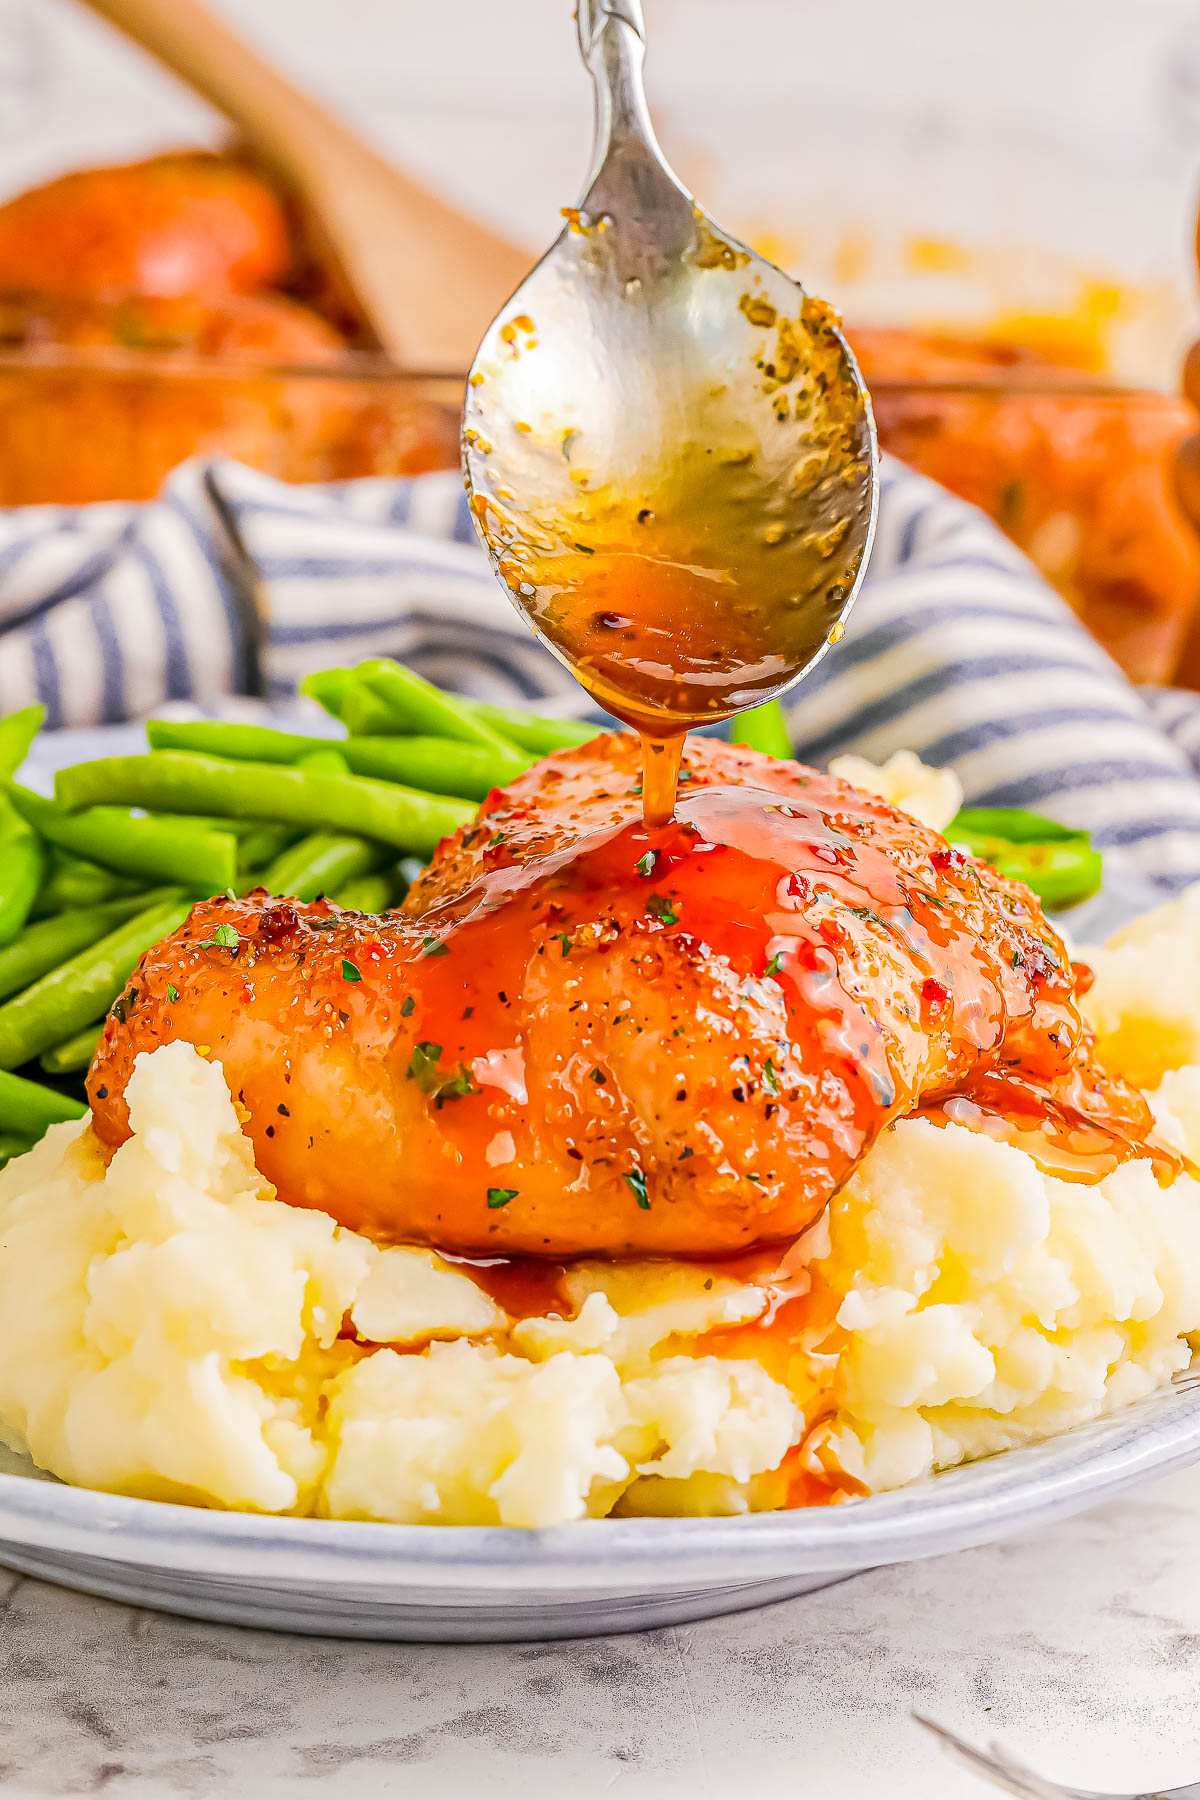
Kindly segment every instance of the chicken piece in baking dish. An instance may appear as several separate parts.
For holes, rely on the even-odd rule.
[[[952,850],[941,837],[887,804],[827,775],[707,740],[688,741],[675,819],[649,833],[642,823],[637,740],[620,734],[553,755],[487,801],[474,822],[443,844],[401,911],[381,918],[255,896],[199,904],[184,927],[145,955],[108,1023],[88,1083],[97,1131],[111,1145],[128,1135],[124,1090],[136,1053],[182,1038],[220,1059],[262,1170],[288,1202],[315,1207],[378,1237],[482,1254],[724,1254],[795,1235],[814,1218],[889,1121],[920,1106],[938,1116],[972,1116],[1094,1176],[1143,1145],[1151,1125],[1143,1100],[1098,1069],[1075,1002],[1076,972],[1029,891]]]
[[[0,205],[0,287],[9,292],[99,299],[127,294],[181,297],[229,290],[251,292],[283,282],[293,260],[287,220],[281,200],[259,176],[235,160],[201,152],[165,154],[140,163],[72,172]]]

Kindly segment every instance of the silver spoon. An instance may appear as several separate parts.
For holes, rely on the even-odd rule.
[[[487,331],[470,372],[463,436],[464,470],[479,529],[500,577],[535,629],[603,705],[653,738],[667,738],[769,699],[809,668],[839,635],[863,571],[874,524],[877,490],[875,431],[862,378],[829,310],[707,218],[668,166],[653,133],[641,79],[646,37],[640,0],[578,0],[579,44],[597,92],[594,164],[580,209]]]
[[[1156,1789],[1135,1795],[1106,1793],[1063,1786],[1039,1776],[994,1743],[982,1752],[947,1729],[920,1714],[913,1713],[913,1719],[938,1738],[951,1756],[985,1780],[1022,1800],[1200,1800],[1200,1783],[1169,1789]]]

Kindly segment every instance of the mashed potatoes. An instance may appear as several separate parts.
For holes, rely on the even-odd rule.
[[[255,1168],[219,1066],[180,1042],[139,1058],[128,1089],[134,1136],[106,1162],[87,1126],[62,1125],[0,1175],[0,1419],[5,1439],[69,1482],[214,1506],[410,1522],[546,1525],[613,1512],[735,1512],[786,1504],[830,1464],[874,1490],[1071,1426],[1145,1394],[1189,1361],[1188,1334],[1200,1330],[1200,1184],[1184,1175],[1162,1190],[1148,1162],[1129,1162],[1096,1186],[1049,1178],[1021,1151],[961,1126],[902,1119],[884,1134],[803,1245],[815,1305],[779,1334],[764,1286],[692,1265],[579,1263],[565,1276],[561,1315],[514,1318],[461,1269],[427,1250],[377,1247],[322,1215],[282,1205]],[[1148,1086],[1162,1132],[1200,1161],[1200,888],[1126,931],[1099,953],[1088,1008],[1112,1065]]]
[[[577,1319],[514,1324],[470,1279],[427,1250],[378,1248],[321,1215],[280,1204],[256,1170],[220,1069],[183,1043],[140,1057],[128,1090],[134,1135],[105,1165],[87,1126],[63,1125],[0,1175],[0,1415],[8,1441],[69,1482],[148,1496],[270,1511],[310,1511],[411,1522],[547,1524],[608,1510],[643,1474],[685,1480],[697,1472],[742,1486],[777,1466],[802,1429],[796,1401],[755,1362],[678,1353],[707,1328],[753,1317],[766,1303],[761,1291],[687,1270],[646,1273],[630,1320],[621,1321],[603,1290],[605,1271],[576,1270]]]
[[[963,798],[961,783],[953,770],[935,768],[925,764],[912,750],[903,749],[893,753],[885,764],[876,765],[861,757],[847,754],[832,760],[829,765],[830,773],[871,794],[876,794],[936,831],[943,832],[961,807]]]

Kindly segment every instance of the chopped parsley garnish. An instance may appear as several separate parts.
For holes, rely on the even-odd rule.
[[[168,1000],[170,1004],[175,1004],[179,997],[178,990],[175,985],[169,983],[166,990]]]
[[[213,937],[200,943],[199,948],[222,948],[236,950],[240,947],[240,936],[236,928],[228,924],[220,924],[214,930]]]
[[[654,894],[649,897],[645,906],[645,912],[665,926],[669,926],[678,922],[679,915],[675,910],[671,899],[664,895]]]
[[[427,1041],[421,1041],[416,1044],[411,1054],[406,1072],[406,1079],[415,1080],[424,1088],[432,1076],[435,1083],[440,1077],[440,1071],[438,1067],[442,1053],[442,1045]]]
[[[415,1000],[411,995],[406,997],[401,1006],[399,1015],[403,1018],[409,1018],[415,1009]]]
[[[646,1179],[644,1173],[640,1170],[623,1173],[622,1178],[630,1189],[640,1210],[650,1210],[650,1202],[648,1196]]]
[[[466,1066],[461,1064],[453,1074],[445,1074],[441,1068],[442,1046],[429,1041],[419,1041],[411,1053],[405,1079],[415,1080],[423,1092],[433,1099],[438,1110],[447,1102],[480,1092]]]
[[[447,954],[447,946],[438,938],[428,935],[422,942],[422,953],[427,956],[439,956]]]
[[[599,1067],[594,1067],[589,1073],[589,1079],[598,1085],[604,1085],[606,1081],[605,1073]]]
[[[342,977],[346,982],[356,983],[362,980],[361,971],[352,960],[342,958]]]
[[[487,1192],[487,1208],[493,1210],[502,1208],[518,1195],[519,1190],[496,1187],[488,1187]]]
[[[572,940],[569,933],[561,932],[552,936],[552,941],[556,941],[560,943],[561,947],[561,955],[565,957],[569,955],[572,945]]]
[[[594,548],[579,542],[574,543],[575,550],[584,555],[591,556],[595,554]]]
[[[763,1074],[763,1084],[767,1091],[777,1095],[782,1091],[779,1078],[772,1059],[768,1058],[765,1063]]]
[[[657,853],[650,849],[636,862],[636,868],[639,875],[643,877],[651,876],[657,859]]]
[[[467,1067],[461,1063],[454,1075],[444,1078],[431,1093],[438,1109],[447,1102],[475,1094],[480,1091]]]
[[[766,965],[764,972],[765,976],[773,976],[779,973],[783,964],[783,951],[777,951],[771,956]]]

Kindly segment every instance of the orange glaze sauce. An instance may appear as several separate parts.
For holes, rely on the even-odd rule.
[[[718,1327],[692,1341],[683,1353],[757,1362],[790,1392],[804,1414],[805,1431],[779,1468],[784,1484],[777,1504],[786,1509],[832,1503],[867,1492],[860,1482],[840,1468],[826,1439],[826,1426],[834,1410],[831,1386],[836,1359],[847,1343],[847,1333],[836,1323],[842,1296],[829,1287],[814,1264],[821,1253],[810,1232],[783,1248],[765,1248],[712,1265],[714,1274],[763,1288],[768,1300],[760,1316],[743,1324]]]
[[[850,819],[834,822],[799,795],[784,799],[760,790],[716,787],[683,792],[678,817],[657,831],[632,823],[605,825],[563,861],[557,924],[570,934],[573,898],[602,890],[618,915],[629,887],[628,870],[651,847],[656,860],[654,886],[682,898],[689,928],[736,965],[760,968],[771,943],[786,936],[792,951],[778,975],[804,1004],[793,1011],[825,1025],[827,1051],[861,1036],[847,1062],[859,1076],[863,1120],[841,1118],[840,1129],[858,1143],[881,1108],[907,1110],[883,1047],[839,980],[839,926],[812,906],[817,882],[849,908],[862,903],[905,920],[905,935],[933,956],[954,946],[953,978],[926,997],[943,1025],[950,1009],[954,1031],[982,1046],[997,1039],[1006,1024],[982,973],[972,967],[970,934],[954,932],[953,923],[874,846],[856,843]],[[679,1353],[753,1359],[791,1391],[805,1414],[806,1434],[781,1465],[782,1506],[827,1504],[863,1492],[861,1484],[838,1468],[825,1434],[832,1407],[828,1377],[846,1338],[835,1321],[841,1297],[820,1282],[804,1239],[702,1264],[716,1275],[762,1286],[768,1298],[761,1316],[745,1324],[718,1328],[677,1348]],[[942,1121],[958,1120],[1018,1142],[1054,1173],[1095,1181],[1144,1145],[1144,1115],[1127,1118],[1069,1082],[1056,1100],[1038,1080],[1012,1071],[985,1071],[924,1111]],[[506,1310],[517,1317],[569,1312],[562,1280],[567,1265],[519,1258],[460,1264]],[[529,866],[510,867],[500,845],[494,873],[473,888],[468,916],[456,929],[474,941],[473,966],[505,966],[506,955],[495,942],[483,946],[489,929],[522,930],[520,908],[491,911],[498,897],[531,878]],[[1074,972],[1058,970],[1062,1001],[1053,998],[1053,966],[1049,963],[1040,1026],[1055,1044]],[[503,1036],[501,1015],[486,1003],[472,1011],[483,1041],[495,1045]],[[434,1001],[439,1012],[451,1004],[450,987]],[[1052,1052],[1043,1078],[1061,1061]],[[586,1189],[588,1163],[579,1172]]]
[[[954,1097],[927,1100],[916,1111],[935,1124],[957,1123],[1025,1151],[1049,1176],[1091,1184],[1100,1182],[1125,1161],[1140,1156],[1150,1160],[1161,1185],[1193,1166],[1178,1152],[1147,1135],[1142,1115],[1123,1117],[1120,1109],[1108,1103],[1101,1122],[1087,1108],[1079,1076],[1064,1084],[1064,1091],[1052,1097],[1025,1083],[1014,1073],[982,1072],[968,1078]]]
[[[498,1306],[515,1320],[530,1318],[565,1317],[571,1312],[563,1284],[566,1264],[530,1257],[510,1257],[486,1259],[448,1255],[444,1258],[467,1276]]]
[[[576,969],[636,946],[629,982],[656,968],[662,934],[684,934],[698,956],[750,983],[769,973],[787,999],[787,1033],[771,1076],[756,1068],[736,1128],[763,1126],[751,1200],[758,1241],[782,1241],[808,1225],[889,1119],[909,1111],[921,1091],[935,1107],[961,1098],[1019,1124],[1037,1113],[1040,1149],[1100,1156],[1100,1171],[1144,1145],[1147,1115],[1135,1096],[1125,1117],[1119,1093],[1080,1092],[1073,1064],[1081,1036],[1070,969],[1017,921],[984,937],[954,909],[970,903],[972,885],[961,857],[941,882],[928,857],[905,869],[872,839],[870,801],[835,813],[801,790],[684,785],[673,821],[654,831],[629,816],[638,801],[627,787],[589,809],[588,824],[556,838],[548,808],[536,813],[533,856],[512,847],[529,825],[519,804],[484,815],[468,883],[421,920],[446,953],[428,959],[417,938],[412,951],[413,1036],[441,1046],[440,1076],[465,1072],[466,1093],[432,1109],[406,1088],[405,1156],[439,1171],[437,1210],[418,1221],[427,1242],[477,1254],[591,1255],[721,1254],[735,1248],[701,1157],[685,1165],[663,1154],[655,1207],[636,1211],[623,1175],[638,1164],[638,1140],[588,1079],[555,1090],[553,1119],[541,1113],[531,1033],[562,1062],[594,1055],[582,1024],[545,1025],[505,983],[507,973],[537,962],[546,1010],[568,1012]],[[693,1087],[679,1105],[676,1129],[727,1093]],[[583,1022],[605,1007],[604,1032],[642,1004],[632,991],[628,1010],[592,995]],[[510,1205],[485,1213],[481,1195],[491,1181],[517,1192]],[[789,1124],[802,1077],[820,1084],[804,1105],[802,1133]],[[881,1030],[874,1001],[903,1012],[895,1030]]]
[[[810,624],[796,625],[803,642],[790,642],[784,655],[763,654],[769,624],[758,606],[749,604],[731,569],[671,563],[629,551],[613,553],[600,548],[585,561],[569,558],[555,581],[525,605],[560,650],[584,686],[612,714],[637,730],[642,750],[644,820],[648,827],[664,826],[672,815],[684,736],[690,727],[719,721],[775,693],[814,651]],[[782,607],[774,629],[777,637],[784,633]]]
[[[569,975],[574,933],[596,931],[597,895],[603,896],[602,928],[616,941],[629,932],[645,933],[652,950],[656,924],[647,907],[750,980],[760,976],[780,948],[774,975],[790,997],[792,1039],[807,1066],[834,1066],[840,1078],[820,1126],[845,1154],[857,1157],[878,1125],[881,1111],[902,1102],[878,1028],[838,975],[850,941],[829,923],[810,920],[813,892],[804,870],[852,906],[870,898],[903,911],[910,930],[934,945],[947,937],[942,915],[911,893],[882,852],[839,833],[813,805],[760,790],[687,787],[673,821],[655,832],[627,822],[628,801],[614,808],[617,817],[573,844],[561,860],[513,863],[505,840],[484,855],[484,871],[446,916],[430,915],[424,926],[446,945],[447,954],[429,960],[416,952],[414,1033],[442,1045],[441,1070],[472,1069],[482,1092],[415,1120],[408,1155],[433,1159],[438,1146],[419,1141],[427,1124],[455,1149],[454,1166],[473,1173],[469,1206],[479,1212],[476,1176],[499,1129],[512,1131],[516,1156],[496,1181],[517,1189],[522,1200],[555,1182],[557,1227],[569,1239],[576,1213],[593,1214],[602,1197],[644,1234],[623,1247],[626,1255],[678,1249],[645,1238],[659,1215],[634,1212],[620,1172],[633,1165],[634,1145],[601,1130],[595,1116],[568,1107],[563,1114],[567,1154],[575,1164],[569,1192],[563,1192],[562,1173],[545,1170],[541,1133],[525,1131],[524,1017],[502,973],[522,966],[537,942],[551,958],[551,973]],[[960,984],[963,1032],[997,1028],[982,998],[985,984],[964,961]],[[785,1150],[776,1143],[761,1168],[762,1192],[783,1191],[790,1177]],[[497,1236],[520,1214],[518,1200],[486,1225]],[[676,1206],[673,1229],[688,1232],[689,1221]],[[446,1169],[447,1200],[453,1199],[454,1167]],[[652,857],[652,875],[639,870]]]
[[[825,1435],[835,1408],[829,1388],[835,1362],[848,1337],[835,1319],[843,1297],[828,1286],[811,1264],[817,1253],[806,1234],[792,1244],[701,1264],[715,1279],[761,1287],[767,1300],[759,1317],[741,1324],[717,1327],[694,1338],[681,1338],[664,1348],[663,1354],[755,1361],[790,1392],[803,1412],[806,1429],[774,1473],[780,1482],[777,1504],[785,1509],[836,1503],[869,1491],[858,1480],[840,1468]],[[564,1282],[569,1265],[528,1258],[482,1260],[455,1257],[447,1258],[514,1319],[571,1315]]]
[[[643,775],[643,817],[647,829],[662,827],[670,822],[675,805],[684,739],[682,735],[661,739],[642,733],[641,740]]]

